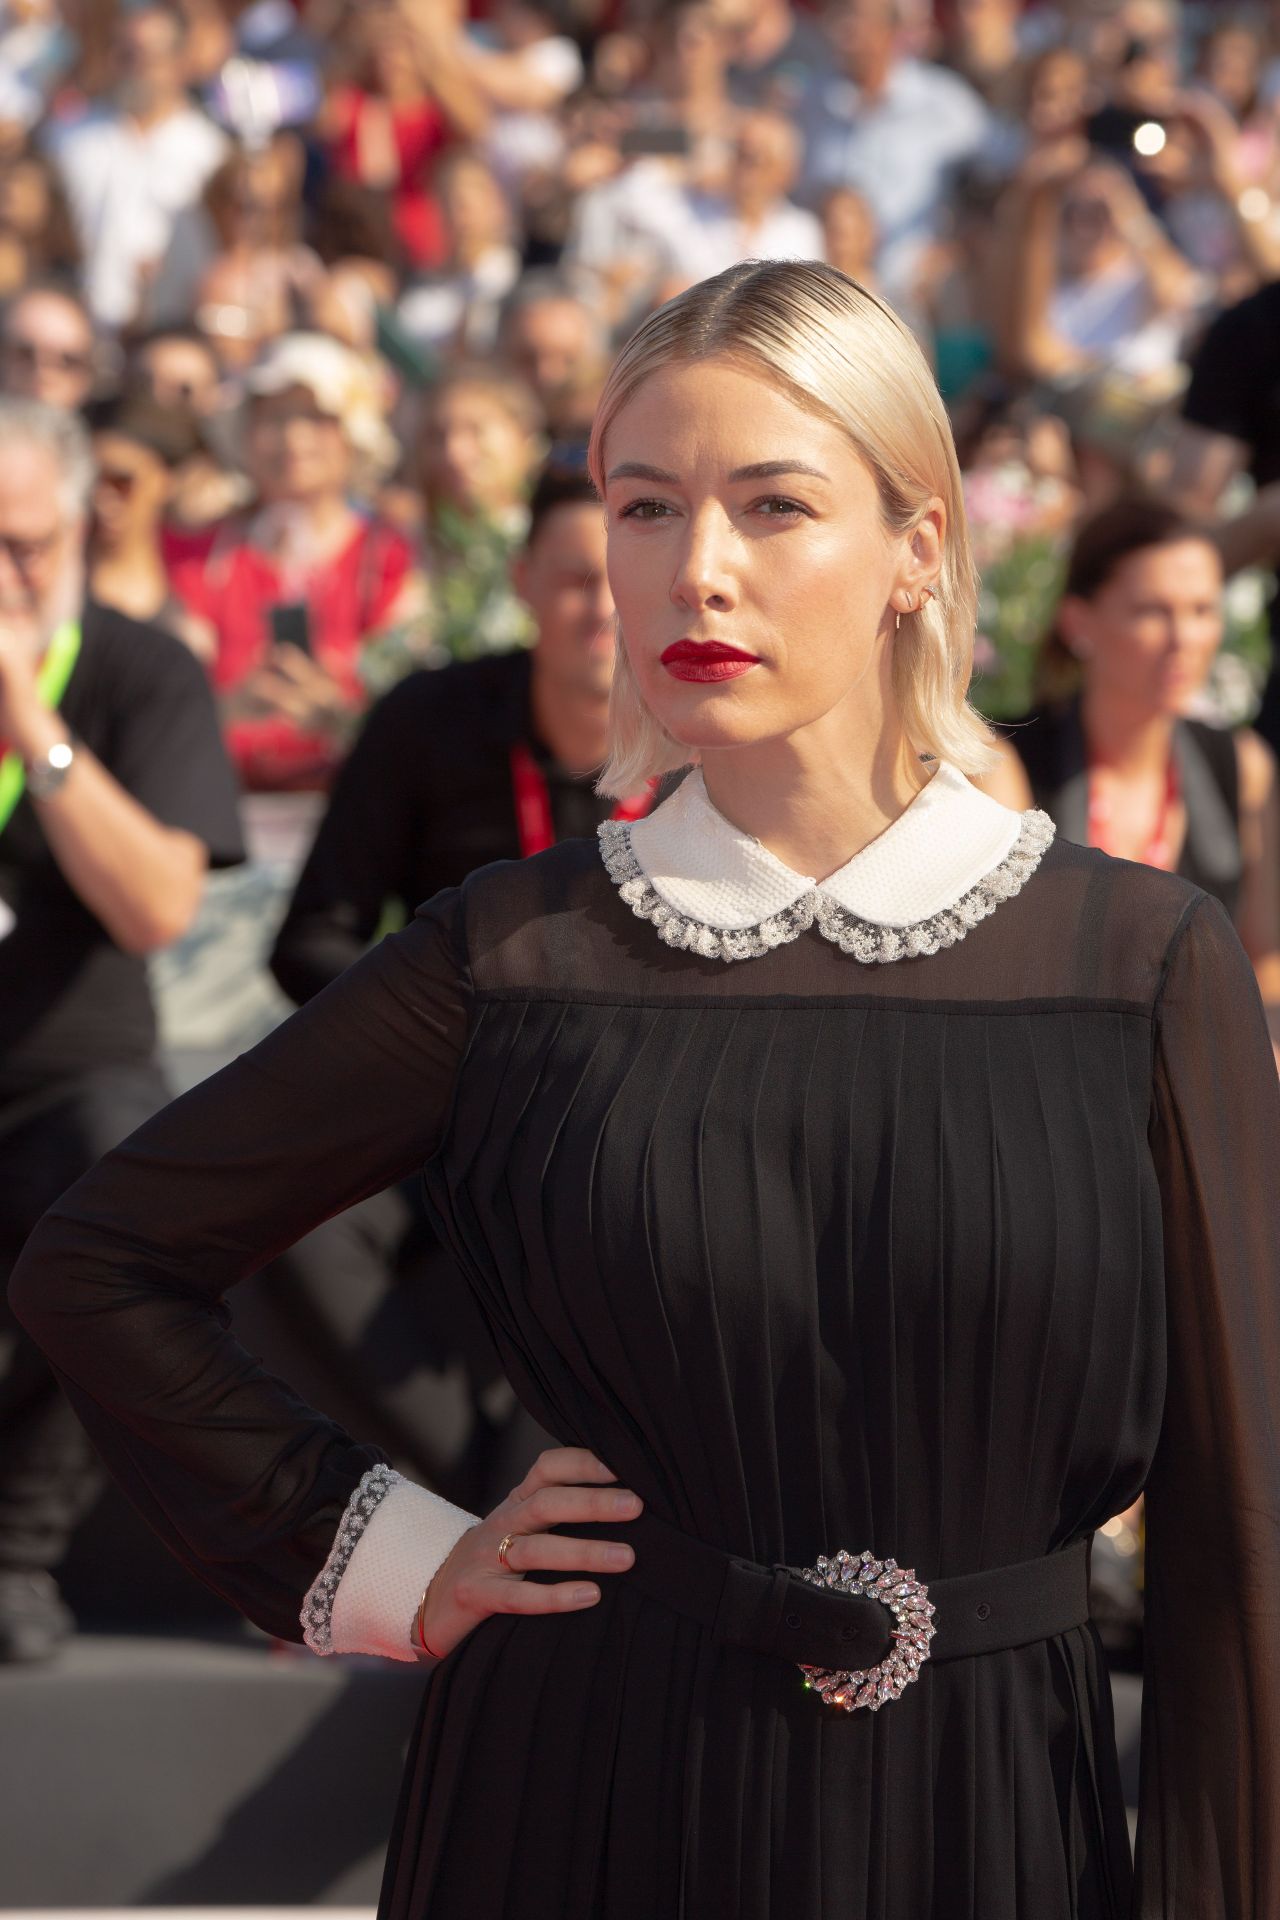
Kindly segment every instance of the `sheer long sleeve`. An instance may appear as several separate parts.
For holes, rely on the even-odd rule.
[[[1168,1374],[1161,1436],[1147,1488],[1148,1545],[1141,1796],[1135,1903],[1136,1920],[1274,1920],[1280,1909],[1280,1091],[1258,992],[1246,957],[1220,905],[1202,896],[1188,908],[1170,950],[1158,1016],[1151,1137],[1162,1193],[1168,1327]]]
[[[299,1608],[329,1554],[354,1488],[383,1457],[310,1408],[244,1350],[231,1332],[226,1290],[324,1219],[411,1172],[435,1151],[446,1124],[469,1017],[470,987],[462,946],[459,894],[439,896],[261,1044],[164,1110],[78,1181],[45,1216],[28,1243],[9,1283],[12,1308],[45,1352],[111,1472],[178,1559],[254,1621],[282,1638],[302,1639]]]

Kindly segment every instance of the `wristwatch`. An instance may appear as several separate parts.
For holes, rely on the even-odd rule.
[[[25,782],[27,791],[34,800],[45,800],[54,796],[64,784],[74,763],[75,749],[73,740],[55,742],[45,753],[25,763]]]

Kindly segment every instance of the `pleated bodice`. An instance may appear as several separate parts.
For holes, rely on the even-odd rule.
[[[479,1295],[522,1396],[558,1439],[590,1446],[659,1513],[704,1539],[766,1563],[811,1564],[819,1552],[869,1547],[934,1578],[1027,1560],[1089,1533],[1142,1488],[1159,1434],[1166,1357],[1160,1192],[1146,1136],[1152,1098],[1152,1008],[1162,952],[1187,901],[1177,887],[1152,886],[1142,926],[1110,922],[1090,855],[1053,851],[1035,882],[959,945],[913,966],[862,967],[815,937],[734,967],[667,952],[619,911],[584,854],[559,860],[557,912],[530,873],[521,917],[506,881],[491,923],[478,888],[468,934],[477,1003],[451,1124],[427,1175],[429,1196]],[[562,1871],[582,1878],[575,1916],[848,1914],[851,1920],[1068,1920],[1126,1914],[1130,1865],[1104,1676],[1092,1630],[935,1670],[876,1718],[820,1708],[796,1669],[711,1647],[698,1629],[611,1585],[591,1621],[488,1622],[439,1675],[419,1764],[424,1785],[461,1729],[512,1787],[510,1816],[486,1802],[481,1868],[465,1788],[426,1802],[426,1829],[403,1835],[406,1878],[393,1880],[387,1920],[452,1911],[453,1862],[487,1890],[474,1912],[551,1914]],[[523,1840],[537,1808],[559,1840]]]

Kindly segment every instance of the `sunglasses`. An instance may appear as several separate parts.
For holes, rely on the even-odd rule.
[[[42,368],[71,373],[88,373],[93,365],[89,354],[72,350],[49,348],[29,340],[14,337],[4,343],[6,353],[14,362],[28,369]]]

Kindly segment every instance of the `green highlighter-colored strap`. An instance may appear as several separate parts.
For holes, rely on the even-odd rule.
[[[40,698],[47,707],[58,708],[71,676],[81,648],[81,626],[77,619],[62,624],[55,632],[46,650],[37,675],[36,686]],[[0,760],[0,834],[4,831],[25,789],[25,770],[21,754],[11,749]]]

